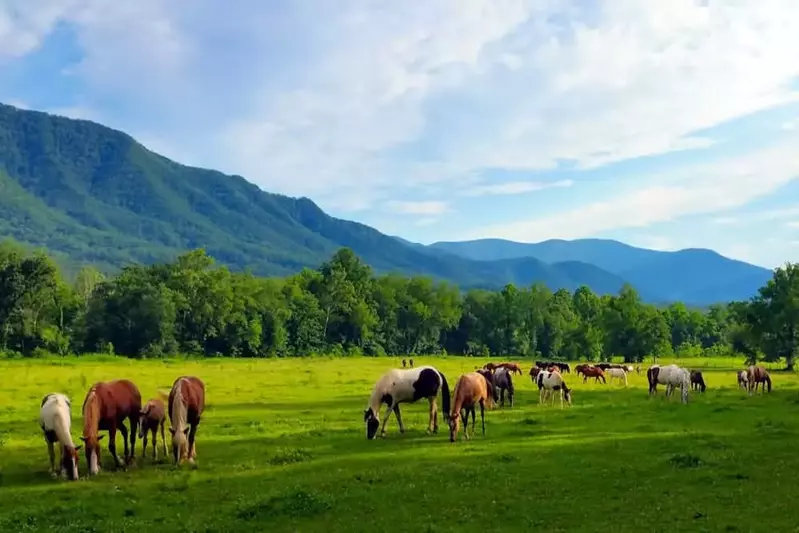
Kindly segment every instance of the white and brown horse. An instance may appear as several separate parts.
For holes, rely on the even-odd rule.
[[[757,393],[757,387],[759,383],[761,386],[761,393],[764,392],[767,386],[769,393],[772,389],[772,381],[768,372],[763,366],[758,365],[756,366],[749,366],[747,369],[747,380],[749,395],[753,395],[753,391]]]
[[[454,397],[451,411],[448,417],[450,429],[450,441],[455,442],[462,420],[465,438],[469,440],[468,423],[469,413],[472,417],[472,437],[475,431],[476,417],[475,405],[479,405],[481,412],[482,434],[485,435],[485,408],[493,408],[497,399],[497,395],[492,373],[486,369],[462,375],[457,381],[453,395]]]
[[[554,392],[558,392],[560,397],[560,404],[562,409],[564,398],[568,405],[572,406],[572,391],[565,383],[560,372],[546,370],[538,373],[536,380],[539,390],[539,405],[543,404],[547,398],[551,398],[552,403],[554,406]]]
[[[171,426],[169,430],[172,435],[172,452],[174,464],[178,465],[184,460],[188,460],[189,464],[194,464],[196,458],[195,437],[205,406],[205,387],[203,381],[193,376],[183,376],[176,379],[169,394],[168,407]]]
[[[67,396],[59,393],[50,393],[43,398],[40,407],[39,423],[44,435],[48,448],[51,475],[56,479],[61,474],[70,480],[79,480],[78,465],[79,459],[78,452],[82,446],[74,446],[71,434],[71,403]],[[56,468],[54,444],[59,442],[60,454],[60,471]]]
[[[744,389],[744,390],[748,389],[748,383],[749,383],[747,370],[743,370],[737,373],[737,381],[739,389]]]
[[[405,431],[399,407],[400,403],[414,403],[423,398],[427,398],[429,403],[429,432],[434,433],[438,431],[438,421],[436,399],[439,393],[442,397],[442,406],[445,418],[449,416],[450,404],[450,392],[446,378],[442,373],[432,366],[424,366],[410,369],[392,369],[385,373],[374,385],[367,408],[364,412],[364,419],[367,439],[374,439],[379,428],[382,436],[386,435],[385,426],[392,412],[396,415],[401,434]],[[383,404],[388,406],[382,421],[381,428],[380,411]]]
[[[690,386],[690,374],[688,370],[673,364],[662,366],[656,364],[651,366],[647,371],[647,375],[649,384],[649,392],[650,396],[656,393],[657,384],[662,384],[666,385],[666,398],[670,397],[676,387],[679,387],[681,391],[681,403],[687,403]]]

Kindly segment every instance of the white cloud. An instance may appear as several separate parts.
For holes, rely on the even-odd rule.
[[[671,221],[689,215],[708,214],[731,209],[773,192],[781,186],[799,177],[799,155],[790,147],[795,146],[796,138],[782,144],[740,157],[683,169],[668,175],[641,176],[641,180],[650,184],[639,189],[543,217],[471,231],[464,238],[498,237],[521,241],[538,241],[551,238],[569,239],[590,236],[605,231],[623,228],[642,228],[655,223]]]
[[[539,191],[550,188],[570,187],[575,183],[571,180],[560,180],[552,182],[518,181],[493,184],[477,185],[460,191],[460,195],[473,197],[491,195],[513,195]]]
[[[390,201],[385,205],[389,210],[399,214],[408,215],[441,215],[449,210],[448,206],[445,202],[435,201]]]

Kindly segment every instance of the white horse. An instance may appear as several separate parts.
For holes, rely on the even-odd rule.
[[[78,469],[78,452],[82,446],[75,446],[71,436],[71,402],[65,395],[57,393],[50,393],[44,397],[41,403],[39,423],[48,447],[51,475],[56,479],[60,473],[55,464],[55,453],[54,446],[57,441],[60,445],[61,463],[60,474],[71,480],[79,480]]]
[[[554,392],[558,391],[560,398],[560,404],[563,409],[563,405],[564,397],[568,405],[572,405],[571,390],[564,382],[562,376],[559,372],[543,370],[539,372],[536,378],[536,382],[539,388],[539,405],[545,402],[547,398],[551,398],[551,402],[554,406]]]
[[[656,393],[656,388],[657,384],[666,384],[666,397],[670,397],[674,389],[679,386],[681,391],[681,399],[682,403],[687,403],[690,386],[690,372],[686,369],[673,364],[667,365],[662,367],[656,364],[650,367],[647,372],[649,384],[649,391],[650,395]]]
[[[748,374],[747,370],[743,370],[738,373],[737,377],[738,387],[745,390],[748,389]]]
[[[381,436],[386,436],[385,426],[392,412],[395,413],[401,432],[405,431],[399,408],[399,403],[414,403],[422,398],[427,398],[429,402],[429,433],[435,433],[438,429],[436,399],[440,391],[442,398],[442,405],[445,419],[448,419],[450,411],[450,392],[446,378],[441,372],[431,366],[424,366],[410,369],[393,369],[384,374],[377,382],[370,397],[368,407],[364,412],[364,418],[367,428],[367,439],[373,439],[377,432],[378,427],[381,427]],[[380,418],[380,410],[383,403],[388,406],[381,424]]]
[[[623,382],[626,387],[628,384],[627,377],[627,373],[624,369],[620,368],[611,368],[607,370],[608,382],[612,382],[614,378],[620,380],[618,381]]]

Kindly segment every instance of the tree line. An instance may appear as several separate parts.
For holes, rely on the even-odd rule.
[[[83,267],[72,282],[67,283],[52,258],[42,253],[29,254],[10,244],[0,245],[0,350],[6,355],[32,356],[94,352],[148,359],[183,354],[213,357],[272,357],[330,355],[458,354],[485,357],[533,356],[553,360],[600,360],[619,356],[628,362],[640,362],[648,357],[676,355],[685,357],[742,354],[749,360],[785,361],[790,368],[799,348],[799,265],[786,264],[750,301],[714,305],[705,310],[689,309],[681,302],[659,307],[642,302],[635,289],[627,284],[615,295],[597,295],[587,287],[553,292],[540,283],[527,288],[508,285],[499,291],[473,290],[464,293],[452,284],[421,276],[377,275],[349,249],[342,248],[316,270],[306,269],[288,278],[266,278],[234,272],[216,264],[202,249],[188,252],[171,263],[129,266],[108,279],[93,267]]]

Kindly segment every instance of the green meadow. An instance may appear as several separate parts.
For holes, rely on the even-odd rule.
[[[793,531],[799,525],[796,441],[799,436],[799,381],[795,374],[773,371],[774,392],[751,397],[736,388],[735,370],[742,367],[740,359],[680,360],[682,366],[705,369],[706,394],[691,393],[688,405],[680,405],[678,394],[666,402],[661,386],[657,398],[648,398],[645,373],[629,375],[629,386],[586,384],[567,373],[566,382],[574,388],[573,407],[541,406],[529,376],[516,377],[516,404],[486,412],[487,435],[481,436],[479,414],[475,439],[451,444],[443,420],[438,435],[426,435],[426,402],[401,407],[408,432],[400,434],[394,417],[389,420],[387,438],[366,441],[363,414],[373,384],[386,369],[400,365],[398,358],[327,358],[268,360],[135,361],[123,359],[68,358],[57,360],[0,361],[0,531],[170,531],[213,532],[242,531],[407,532],[564,531]],[[52,391],[64,392],[73,400],[73,439],[81,435],[80,405],[87,390],[97,380],[131,378],[146,400],[184,374],[199,375],[206,383],[207,409],[197,435],[197,466],[176,468],[143,456],[137,439],[136,464],[118,472],[104,447],[102,474],[73,483],[49,478],[46,446],[37,423],[40,398]],[[486,361],[460,357],[417,358],[416,365],[433,364],[444,372],[452,389],[458,376]],[[87,470],[81,454],[81,474]]]

